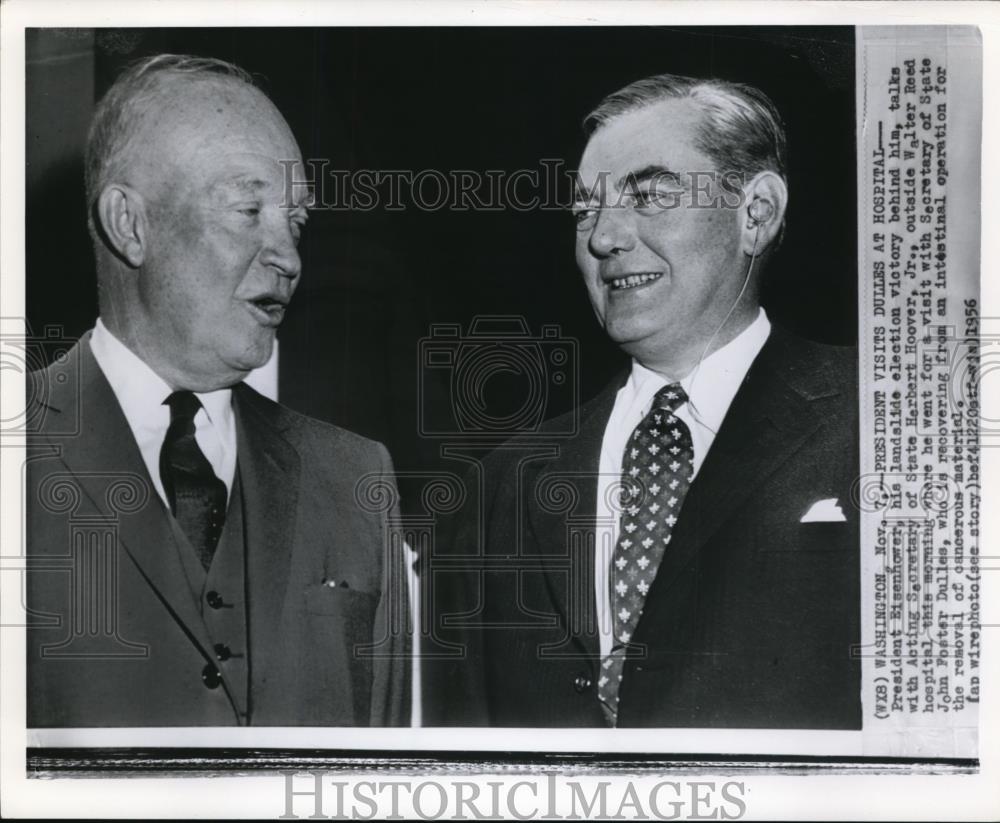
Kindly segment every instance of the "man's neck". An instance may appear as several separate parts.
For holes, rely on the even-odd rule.
[[[649,351],[629,352],[636,361],[646,368],[661,375],[670,382],[677,382],[684,379],[697,369],[704,360],[742,335],[760,316],[761,310],[758,305],[753,305],[729,318],[722,328],[718,329],[714,335],[708,338],[700,338],[697,342],[687,346],[681,351]]]
[[[187,390],[199,393],[207,393],[231,387],[245,378],[247,373],[234,372],[222,379],[219,375],[197,375],[181,369],[167,358],[160,356],[155,348],[144,344],[140,336],[134,333],[134,329],[118,322],[118,313],[112,313],[106,316],[102,311],[101,320],[107,331],[144,363],[173,390]]]

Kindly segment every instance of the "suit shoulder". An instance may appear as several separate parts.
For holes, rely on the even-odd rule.
[[[609,410],[608,397],[609,387],[605,387],[599,394],[583,402],[578,406],[560,415],[545,420],[539,427],[539,433],[545,435],[571,437],[577,433],[580,423],[601,409],[601,407],[607,405]],[[619,387],[616,381],[614,388],[615,393]]]
[[[302,414],[264,396],[242,383],[238,391],[239,400],[265,416],[274,427],[282,431],[286,437],[300,442],[304,452],[328,457],[331,453],[336,455],[338,460],[348,460],[353,463],[376,464],[381,467],[389,464],[389,452],[383,444],[336,425]]]
[[[515,436],[506,441],[487,456],[487,462],[494,464],[521,458],[519,450],[542,445],[562,445],[577,439],[582,425],[596,415],[609,416],[617,392],[623,383],[624,373],[612,379],[601,392],[566,412],[543,421],[534,432]]]
[[[791,381],[805,396],[815,398],[837,394],[853,395],[857,393],[858,383],[858,351],[856,347],[820,343],[800,337],[784,329],[775,327],[773,333],[781,371],[787,380]]]

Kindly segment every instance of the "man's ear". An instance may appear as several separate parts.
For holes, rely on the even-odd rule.
[[[778,237],[783,226],[788,199],[788,191],[786,183],[776,172],[765,171],[757,174],[744,188],[744,201],[741,207],[745,213],[741,215],[742,249],[747,256],[754,254],[758,256]]]
[[[101,191],[96,204],[96,216],[101,232],[115,254],[134,269],[141,266],[145,257],[145,248],[147,236],[145,204],[141,196],[136,190],[126,185],[113,183],[108,185]]]

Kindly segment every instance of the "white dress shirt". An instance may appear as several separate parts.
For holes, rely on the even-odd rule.
[[[613,646],[613,622],[610,611],[609,574],[619,530],[619,512],[615,490],[620,482],[625,446],[634,429],[650,410],[654,396],[663,387],[673,382],[633,361],[630,377],[618,393],[602,441],[597,489],[595,559],[595,591],[601,656],[608,656]],[[761,350],[772,327],[762,308],[756,319],[734,339],[704,359],[697,368],[679,381],[689,399],[674,412],[690,429],[694,450],[693,476],[697,475],[732,401],[753,361]]]
[[[107,329],[99,318],[90,341],[92,352],[114,393],[132,432],[156,491],[169,509],[159,470],[160,451],[170,422],[170,408],[163,403],[174,390],[141,359]],[[203,405],[195,417],[196,441],[217,475],[231,493],[236,464],[236,428],[231,402],[231,389],[227,388],[205,393],[195,393]]]

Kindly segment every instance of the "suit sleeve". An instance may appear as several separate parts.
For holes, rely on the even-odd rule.
[[[373,666],[370,725],[375,726],[409,726],[411,721],[412,622],[410,616],[408,582],[411,567],[402,532],[396,527],[400,522],[400,511],[392,461],[385,447],[378,444],[382,477],[395,502],[388,514],[382,514],[379,529],[381,539],[377,550],[381,553],[383,579],[380,599],[376,612],[372,639],[377,645]]]

